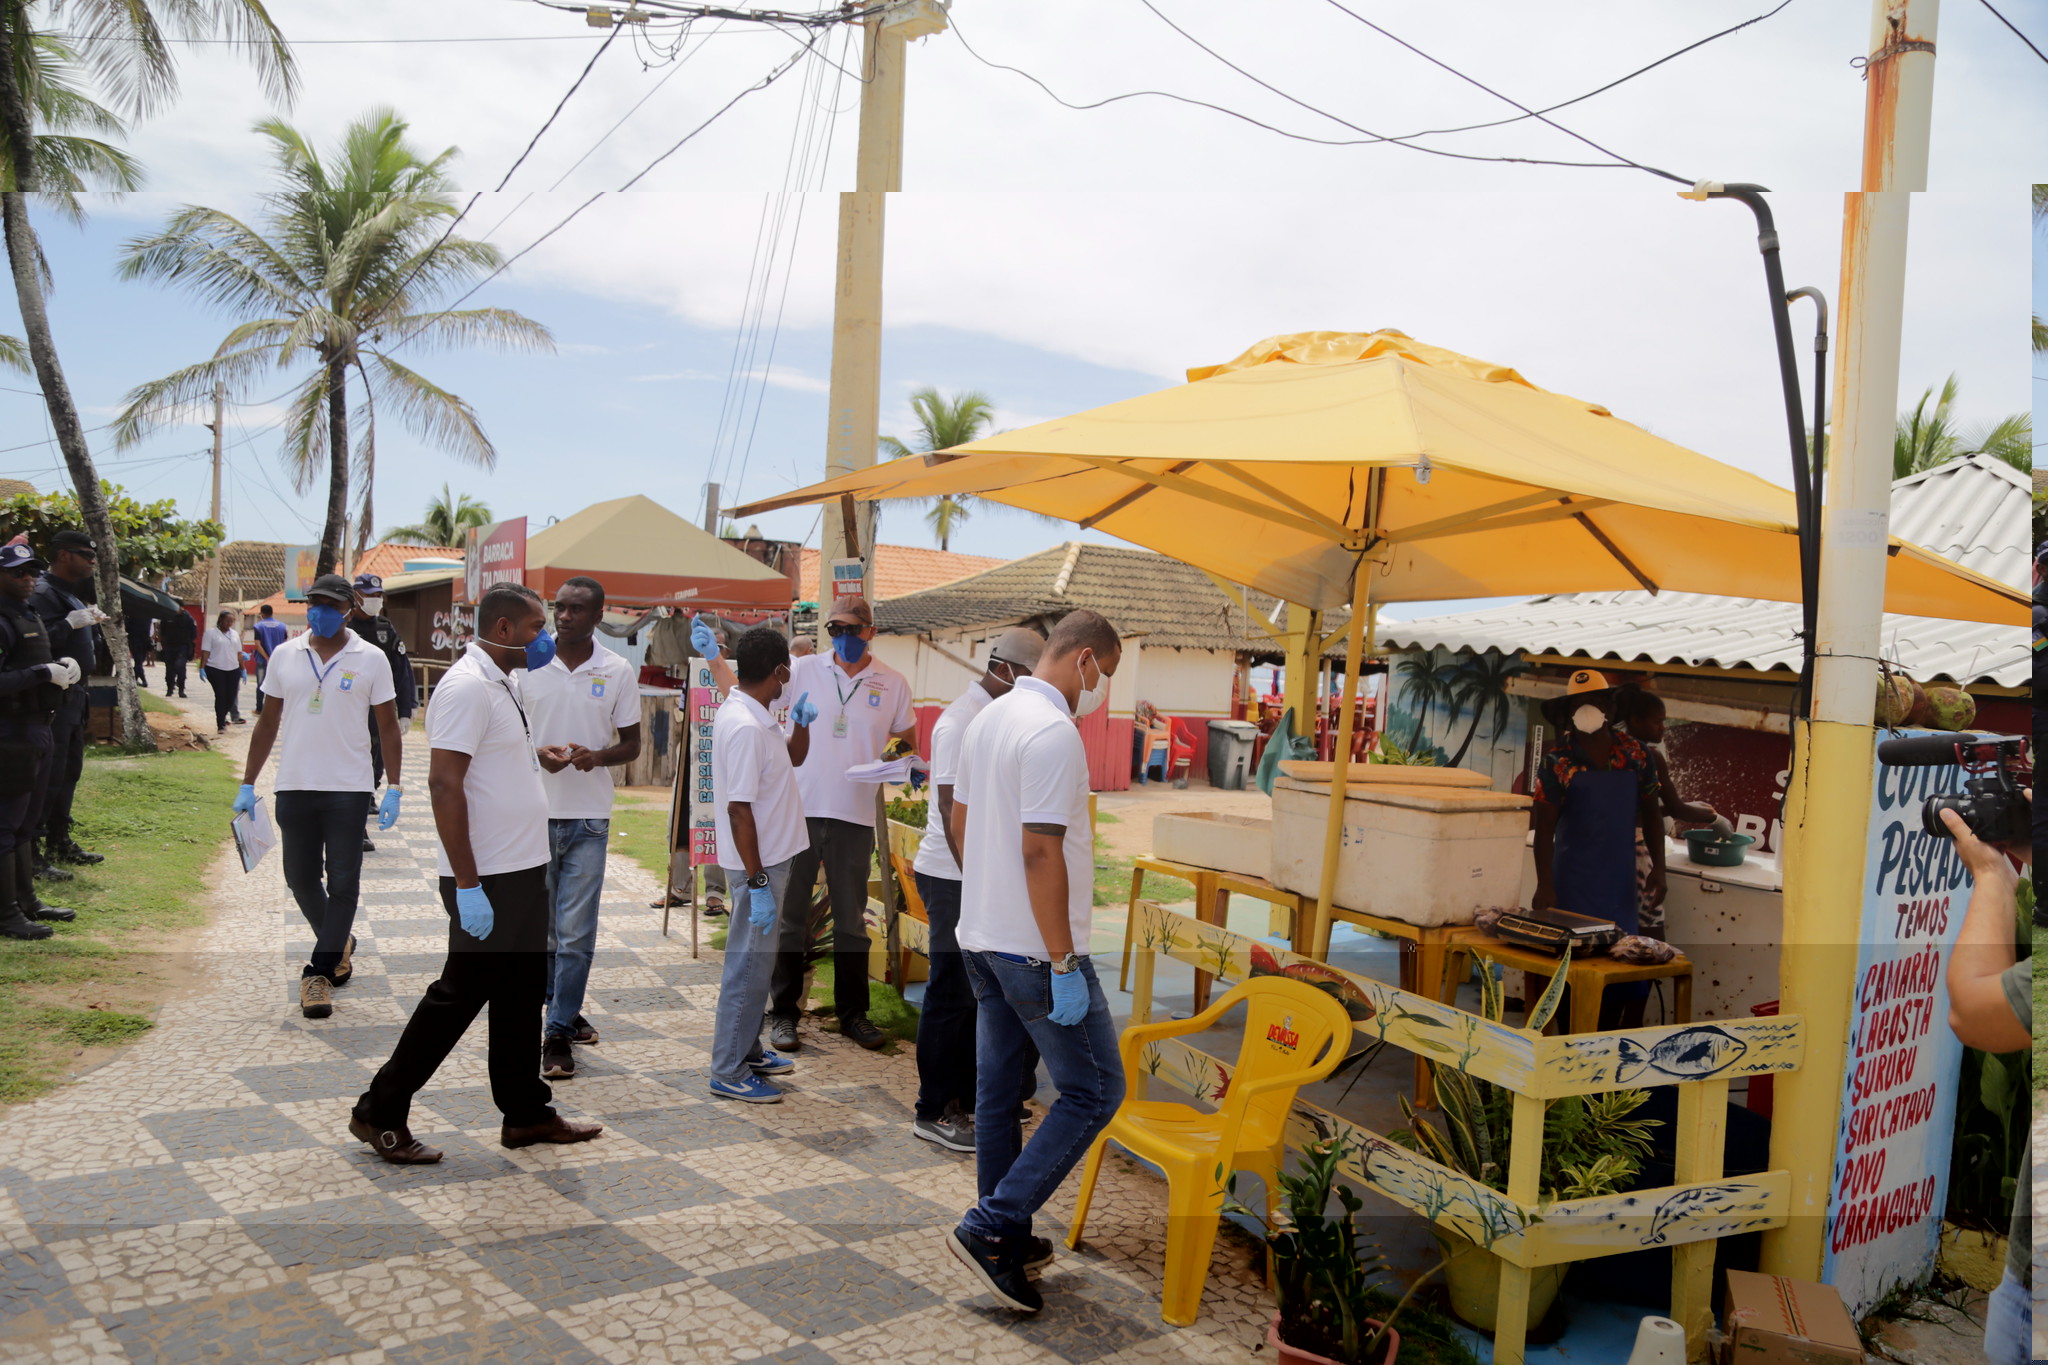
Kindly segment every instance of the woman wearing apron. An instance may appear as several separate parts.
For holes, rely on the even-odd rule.
[[[1655,771],[1642,744],[1614,728],[1614,694],[1605,676],[1593,669],[1573,672],[1562,705],[1566,720],[1559,739],[1546,749],[1539,767],[1534,809],[1536,885],[1531,908],[1554,908],[1615,922],[1626,935],[1639,929],[1639,899],[1636,870],[1636,831],[1642,830],[1653,861],[1646,892],[1660,904],[1664,894],[1663,842]],[[1601,1030],[1641,1026],[1647,982],[1610,986],[1602,998]]]

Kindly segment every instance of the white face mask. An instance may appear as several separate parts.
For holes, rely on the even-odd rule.
[[[1084,688],[1077,698],[1073,712],[1077,718],[1087,716],[1099,708],[1107,698],[1109,690],[1109,676],[1102,672],[1098,663],[1098,679],[1092,687]]]
[[[1595,733],[1606,726],[1606,714],[1598,707],[1588,704],[1580,705],[1572,714],[1573,727],[1579,732],[1585,734]]]
[[[366,615],[374,617],[380,615],[383,605],[383,597],[365,597],[361,600],[361,609]]]

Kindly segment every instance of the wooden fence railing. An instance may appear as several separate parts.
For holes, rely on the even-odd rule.
[[[1532,1268],[1661,1246],[1673,1248],[1672,1315],[1686,1330],[1694,1360],[1705,1360],[1714,1240],[1785,1224],[1790,1202],[1790,1173],[1778,1170],[1736,1180],[1721,1177],[1728,1084],[1732,1078],[1797,1070],[1803,1058],[1803,1021],[1795,1016],[1720,1021],[1596,1034],[1550,1036],[1504,1025],[1139,900],[1130,919],[1135,970],[1133,1023],[1149,1021],[1156,961],[1162,955],[1212,973],[1227,984],[1293,967],[1333,984],[1362,1013],[1356,1031],[1503,1087],[1515,1096],[1506,1192],[1498,1191],[1306,1101],[1297,1101],[1290,1130],[1291,1144],[1337,1138],[1348,1177],[1493,1251],[1503,1262],[1494,1358],[1501,1365],[1523,1365],[1530,1277]],[[1546,1102],[1562,1097],[1662,1085],[1678,1085],[1675,1184],[1596,1198],[1543,1202],[1538,1183]],[[1228,1087],[1231,1065],[1175,1038],[1148,1045],[1142,1057],[1147,1075],[1211,1102]]]

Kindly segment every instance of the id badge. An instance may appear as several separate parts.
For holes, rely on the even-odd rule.
[[[315,695],[308,700],[306,709],[309,714],[321,714],[323,707],[323,697],[321,693],[316,691]]]
[[[835,719],[833,726],[833,737],[839,739],[846,738],[849,730],[847,718],[844,713],[840,713]]]

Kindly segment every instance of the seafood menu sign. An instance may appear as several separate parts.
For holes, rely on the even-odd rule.
[[[1960,774],[1955,767],[1889,767],[1878,764],[1864,870],[1863,909],[1843,1099],[1830,1198],[1823,1280],[1837,1287],[1853,1316],[1861,1317],[1895,1286],[1919,1282],[1934,1267],[1945,1196],[1962,1047],[1948,1026],[1947,966],[1973,883],[1952,841],[1924,833],[1921,810],[1927,796],[1955,791]]]
[[[713,727],[719,703],[716,681],[709,664],[701,658],[691,660],[691,677],[687,696],[688,714],[687,784],[689,804],[689,864],[693,867],[717,865],[715,805],[712,769]]]

